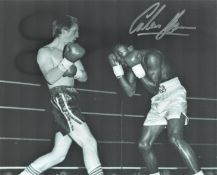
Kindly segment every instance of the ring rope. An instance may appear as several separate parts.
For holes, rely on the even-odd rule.
[[[121,115],[123,114],[113,113],[105,113],[89,112],[82,112],[82,114],[87,115],[109,116],[123,117],[121,116],[132,118],[144,118],[144,115],[129,114],[125,114]],[[0,109],[5,109],[20,110],[37,111],[41,112],[45,112],[46,110],[47,109],[39,108],[26,108],[22,107],[8,106],[0,106]],[[205,121],[203,120],[208,121],[217,121],[217,118],[213,118],[209,117],[206,118],[202,117],[204,118],[200,117],[202,118],[196,117],[189,117],[190,120],[200,120]]]
[[[0,142],[1,140],[5,141],[3,140],[10,141],[28,141],[43,142],[48,142],[52,141],[52,139],[48,139],[32,138],[27,138],[11,137],[0,137]],[[137,144],[137,142],[129,141],[105,141],[97,140],[98,143],[103,144]],[[211,144],[213,143],[192,143],[189,145],[196,146],[217,146],[217,143]],[[155,142],[154,145],[162,145],[167,144],[169,143],[165,143]]]
[[[17,81],[1,80],[0,79],[0,83],[12,84],[23,85],[36,86],[41,87],[42,85],[43,84],[30,83]],[[98,90],[85,89],[79,88],[75,88],[80,91],[91,92],[101,93],[108,94],[112,94],[117,95],[118,93],[114,91],[110,91]],[[192,100],[210,101],[214,101],[217,102],[217,99],[215,98],[199,97],[187,97],[187,99]],[[142,96],[142,94],[136,94],[133,96]]]
[[[108,170],[121,170],[119,169],[126,170],[137,170],[146,169],[146,167],[129,167],[121,166],[123,167],[119,166],[121,167],[102,167],[103,169]],[[55,166],[57,167],[53,167],[50,169],[70,170],[74,170],[85,169],[85,167],[65,167]],[[0,168],[2,170],[15,170],[27,168],[23,166],[3,166],[1,167]],[[159,167],[160,170],[168,169],[169,170],[180,170],[187,169],[187,167]],[[201,167],[202,170],[217,170],[217,167]]]

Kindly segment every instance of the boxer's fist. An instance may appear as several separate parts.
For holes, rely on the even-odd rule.
[[[146,73],[141,63],[142,61],[142,56],[140,52],[136,50],[131,51],[133,52],[128,53],[125,57],[125,61],[127,65],[131,68],[132,68],[132,70],[137,78],[143,78],[146,74]]]
[[[124,75],[124,71],[122,66],[118,61],[116,56],[112,53],[110,55],[109,53],[108,59],[111,66],[116,77],[119,78],[123,76]]]
[[[77,71],[77,67],[74,65],[72,65],[65,73],[64,71],[63,77],[67,77],[65,76],[70,77],[74,77],[76,75]]]
[[[116,56],[112,53],[111,52],[108,56],[109,64],[110,62],[111,67],[113,67],[121,63],[118,62],[118,61]]]
[[[125,61],[129,67],[134,67],[136,65],[141,63],[141,58],[142,60],[141,53],[140,55],[139,51],[135,50],[129,53],[124,57]]]
[[[74,63],[75,62],[81,58],[85,53],[85,49],[78,44],[76,43],[69,43],[67,44],[66,44],[63,50],[63,57]]]

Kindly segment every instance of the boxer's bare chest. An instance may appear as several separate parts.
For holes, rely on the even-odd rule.
[[[55,65],[60,62],[63,58],[62,50],[55,48],[50,48],[51,58],[51,62],[52,60],[53,65]]]

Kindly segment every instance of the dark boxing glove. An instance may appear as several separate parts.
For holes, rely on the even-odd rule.
[[[137,78],[143,78],[146,74],[146,73],[141,63],[142,57],[139,51],[137,50],[133,50],[133,51],[129,53],[124,57],[125,59],[126,64],[131,68],[132,68],[132,70]]]
[[[73,64],[68,70],[64,72],[63,77],[67,77],[65,76],[70,77],[74,77],[76,75],[77,71],[77,67]]]
[[[63,52],[63,58],[65,58],[73,63],[80,59],[80,58],[84,56],[85,53],[85,49],[78,44],[76,43],[69,43],[65,45]]]
[[[109,53],[108,59],[111,66],[116,77],[119,78],[123,76],[124,75],[124,71],[122,66],[118,61],[116,56],[112,53],[110,55]]]
[[[67,44],[66,44],[63,50],[63,58],[60,63],[59,62],[58,68],[63,72],[67,71],[73,64],[75,62],[81,58],[85,53],[84,47],[83,49],[79,44],[73,43],[69,43]]]

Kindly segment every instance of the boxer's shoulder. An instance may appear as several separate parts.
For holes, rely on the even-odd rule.
[[[49,60],[51,62],[55,62],[53,63],[59,62],[62,58],[62,51],[56,48],[52,47],[48,45],[47,45],[43,47],[38,50],[38,53],[37,58],[38,62],[39,62],[43,61],[42,62],[46,59],[47,61]]]
[[[51,46],[47,45],[46,45],[42,47],[38,50],[38,54],[52,54],[53,50],[53,48]]]
[[[45,46],[41,48],[40,48],[37,53],[37,58],[39,59],[46,56],[46,58],[49,54],[50,56],[52,52],[51,53],[51,48],[50,48],[46,46]]]

